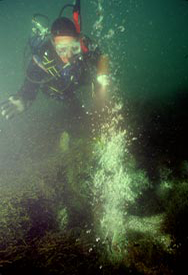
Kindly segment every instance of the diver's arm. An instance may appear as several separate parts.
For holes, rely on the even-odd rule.
[[[84,44],[88,49],[88,53],[85,54],[87,63],[86,61],[87,66],[91,68],[92,76],[93,90],[92,92],[94,92],[93,94],[96,104],[99,108],[100,107],[104,106],[105,101],[106,103],[108,93],[107,91],[110,84],[110,77],[109,60],[108,56],[101,51],[101,49],[98,44],[94,42],[90,39],[88,37],[84,37],[84,41],[83,39]]]
[[[39,67],[35,65],[33,61],[31,61],[27,69],[27,78],[26,76],[22,86],[16,94],[11,96],[6,100],[1,103],[0,102],[1,110],[1,114],[7,119],[13,118],[13,117],[22,112],[28,109],[28,108],[32,103],[35,99],[40,85],[38,80],[42,79],[44,73]],[[36,81],[31,81],[34,80]]]
[[[101,55],[98,60],[97,67],[97,82],[102,89],[106,89],[109,85],[110,84],[109,67],[109,60],[107,55]]]
[[[96,97],[96,99],[102,106],[107,99],[108,95],[108,89],[110,84],[109,65],[109,60],[107,55],[102,55],[98,58],[97,67],[96,86],[95,91]]]
[[[97,76],[104,75],[108,76],[109,74],[109,60],[108,56],[103,54],[104,55],[100,55],[99,59],[98,57],[97,70]]]
[[[18,96],[22,98],[25,102],[30,101],[34,101],[37,95],[38,91],[43,79],[44,79],[45,73],[33,60],[29,63],[27,70],[26,69],[26,74],[23,85],[21,87],[17,93]]]

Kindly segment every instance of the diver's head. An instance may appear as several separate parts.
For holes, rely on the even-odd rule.
[[[79,35],[76,30],[76,28],[73,22],[69,19],[65,17],[60,17],[53,22],[51,29],[52,41],[57,53],[60,57],[64,63],[68,63],[71,58],[75,55],[79,54],[81,51],[80,43],[79,39]]]
[[[51,29],[51,33],[52,37],[61,36],[70,36],[76,38],[80,37],[76,30],[76,28],[74,24],[69,18],[63,17],[58,17],[52,24]]]

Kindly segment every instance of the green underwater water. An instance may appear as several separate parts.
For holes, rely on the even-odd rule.
[[[188,39],[187,33],[188,3],[182,0],[164,1],[147,0],[109,1],[104,0],[92,1],[83,0],[82,4],[83,32],[99,41],[102,50],[110,56],[113,85],[109,95],[111,103],[103,112],[90,117],[86,114],[72,113],[66,105],[61,102],[56,102],[40,94],[28,112],[8,122],[0,118],[0,273],[5,274],[22,273],[37,274],[181,274],[181,268],[186,267],[187,253],[187,227],[185,223],[188,209],[188,194],[187,175],[188,177],[186,123],[187,119],[188,87],[187,69]],[[0,2],[0,33],[1,37],[0,52],[0,101],[18,90],[24,78],[23,61],[23,53],[26,42],[31,30],[31,21],[33,13],[37,12],[47,14],[51,21],[56,18],[62,5],[71,1],[7,1]]]

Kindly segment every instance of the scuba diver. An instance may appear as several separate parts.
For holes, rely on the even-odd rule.
[[[81,34],[81,26],[80,1],[76,1],[76,5],[65,5],[62,9],[59,16],[52,24],[50,34],[47,29],[42,29],[42,27],[35,17],[33,20],[38,28],[38,34],[40,34],[30,41],[32,54],[32,59],[27,67],[25,80],[19,91],[0,104],[1,108],[1,114],[7,119],[13,118],[16,115],[28,109],[36,98],[38,91],[40,90],[51,97],[60,100],[71,102],[74,98],[79,88],[88,85],[94,93],[94,97],[97,98],[96,102],[103,100],[105,92],[109,84],[108,57],[102,54],[98,46],[87,37]],[[67,7],[73,8],[73,20],[61,15]]]

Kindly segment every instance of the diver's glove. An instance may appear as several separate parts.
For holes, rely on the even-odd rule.
[[[103,87],[108,87],[110,84],[110,79],[109,75],[103,74],[97,76],[97,80],[98,84],[102,86]]]
[[[17,114],[21,113],[28,107],[29,103],[24,102],[24,101],[20,96],[16,95],[15,96],[11,96],[5,101],[1,103],[0,102],[1,113],[6,119],[10,119],[17,115]]]

